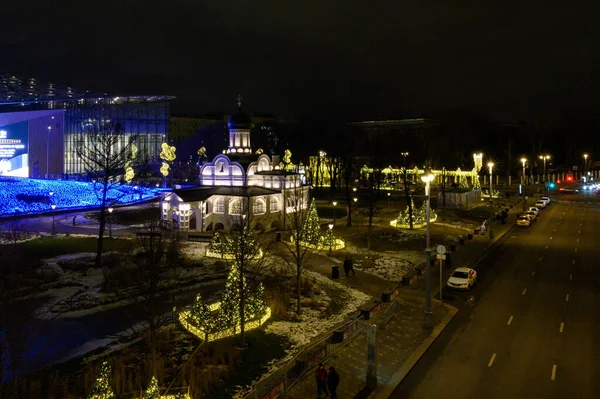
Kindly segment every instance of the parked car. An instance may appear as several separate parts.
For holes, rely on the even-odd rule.
[[[537,219],[537,213],[533,212],[535,211],[529,211],[529,210],[525,212],[525,216],[528,216],[532,222],[535,222]]]
[[[531,219],[527,216],[525,215],[521,215],[523,216],[519,216],[517,220],[517,226],[522,227],[530,227],[531,225]]]
[[[530,207],[529,206],[528,211],[532,211],[537,215],[535,216],[539,216],[539,208],[535,207]]]
[[[542,209],[546,207],[546,202],[541,200],[539,200],[535,203],[535,207],[539,209]]]
[[[449,288],[460,290],[470,290],[475,283],[476,282],[477,274],[475,270],[470,268],[464,267],[456,268],[446,283]]]
[[[547,205],[551,203],[549,202],[551,202],[549,197],[545,196],[543,196],[539,199],[546,202],[547,204]]]

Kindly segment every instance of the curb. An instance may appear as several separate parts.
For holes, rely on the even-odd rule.
[[[442,305],[449,307],[449,312],[432,331],[430,335],[424,339],[422,343],[416,348],[396,372],[392,375],[386,384],[379,387],[368,398],[379,399],[386,399],[393,393],[396,388],[416,364],[454,317],[458,313],[458,309],[452,306],[445,304]]]

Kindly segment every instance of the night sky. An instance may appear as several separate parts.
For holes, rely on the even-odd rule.
[[[599,106],[600,39],[599,2],[555,1],[526,2],[439,0],[426,2],[323,0],[283,1],[279,0],[101,1],[25,1],[3,2],[0,35],[0,69],[22,77],[33,77],[78,88],[115,94],[169,94],[177,97],[172,111],[197,115],[235,110],[235,97],[241,92],[248,112],[271,113],[287,117],[327,117],[354,120],[442,115],[461,108],[504,122],[523,120],[549,124],[569,112],[595,112]]]

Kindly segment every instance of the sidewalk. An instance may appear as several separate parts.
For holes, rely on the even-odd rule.
[[[432,329],[426,329],[423,325],[425,302],[425,276],[423,275],[410,286],[401,288],[396,299],[399,305],[399,309],[386,326],[377,330],[377,340],[378,388],[371,393],[365,391],[367,360],[365,332],[361,332],[343,348],[324,361],[327,366],[333,366],[340,375],[339,398],[387,398],[457,313],[458,309],[434,299],[432,301],[434,324]],[[522,210],[519,205],[510,209],[507,224],[494,224],[494,239],[490,240],[488,236],[476,236],[458,248],[452,255],[452,270],[460,265],[470,266],[477,262],[515,223],[517,215]],[[349,285],[379,299],[382,292],[394,286],[394,284],[377,276],[357,270],[355,279],[350,278]],[[314,398],[317,394],[314,370],[306,373],[286,394],[285,398]],[[311,263],[311,269],[328,277],[331,277],[331,265],[339,262],[324,256],[315,256]],[[431,267],[432,295],[439,291],[439,267]],[[381,327],[385,323],[383,310],[367,322]],[[347,281],[345,277],[340,277],[340,283]],[[434,250],[436,243],[431,243]]]

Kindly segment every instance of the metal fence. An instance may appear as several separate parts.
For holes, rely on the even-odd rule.
[[[252,392],[245,396],[245,399],[272,399],[288,391],[308,372],[316,368],[317,365],[339,350],[354,339],[364,328],[367,323],[362,315],[358,317],[350,320],[330,331],[327,337],[315,343],[311,343],[301,350],[293,359],[276,366],[278,370],[257,383]]]

